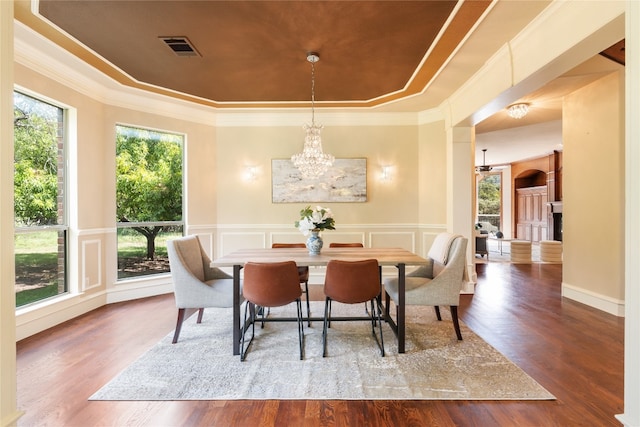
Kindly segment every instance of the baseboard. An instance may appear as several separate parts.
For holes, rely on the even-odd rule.
[[[619,317],[624,317],[625,307],[624,301],[616,299],[570,285],[563,282],[562,285],[562,296],[600,310]]]
[[[57,325],[108,304],[165,294],[173,292],[173,286],[170,275],[160,275],[152,278],[146,277],[142,279],[119,282],[107,291],[60,296],[30,307],[19,308],[16,312],[16,341],[20,340],[36,334]]]
[[[106,301],[106,296],[105,292],[98,292],[90,294],[82,294],[63,296],[46,301],[30,307],[26,307],[16,310],[16,341],[29,337],[45,330],[105,305]]]
[[[154,296],[161,295],[169,293],[173,293],[173,284],[170,275],[164,275],[153,278],[146,277],[140,280],[131,280],[118,282],[114,287],[110,289],[107,295],[107,304],[127,301]]]

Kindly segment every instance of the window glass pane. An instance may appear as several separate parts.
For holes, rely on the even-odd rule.
[[[146,236],[130,227],[122,226],[118,228],[118,278],[123,279],[151,274],[166,273],[170,271],[168,261],[166,241],[183,235],[183,226],[168,226],[162,227],[154,240],[154,258],[147,257],[148,250],[147,245],[148,241]]]
[[[166,239],[182,235],[182,158],[184,137],[182,135],[123,126],[116,126],[116,154],[117,180],[116,185],[118,236],[118,278],[122,279],[137,276],[169,272],[169,267],[166,252]]]
[[[66,222],[64,192],[65,185],[64,166],[64,109],[18,92],[14,92],[14,208],[16,235],[15,240],[16,306],[18,307],[66,292],[65,268],[66,264]]]
[[[499,230],[501,230],[501,220],[500,216],[501,210],[501,173],[486,175],[479,183],[478,192],[478,222],[488,222]]]
[[[65,283],[65,231],[47,230],[26,232],[15,234],[15,270],[16,306],[18,307],[58,295],[66,292]]]

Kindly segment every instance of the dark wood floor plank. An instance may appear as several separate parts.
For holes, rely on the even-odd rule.
[[[479,279],[475,294],[462,296],[459,315],[466,325],[519,366],[557,397],[556,401],[296,401],[187,401],[165,402],[106,402],[88,401],[88,397],[174,329],[176,312],[172,294],[106,306],[17,343],[18,406],[27,413],[18,422],[18,426],[170,426],[368,426],[583,426],[619,426],[613,415],[623,412],[623,349],[624,320],[561,297],[562,265],[488,263],[477,265]],[[322,286],[311,286],[311,299],[322,300]]]

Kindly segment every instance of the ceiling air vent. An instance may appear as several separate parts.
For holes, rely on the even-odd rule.
[[[191,43],[186,37],[159,37],[176,55],[181,56],[201,56],[199,53]]]

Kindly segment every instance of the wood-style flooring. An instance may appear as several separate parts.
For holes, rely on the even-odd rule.
[[[21,426],[326,426],[620,426],[613,415],[623,413],[623,334],[624,320],[561,297],[561,265],[489,263],[477,265],[479,279],[475,294],[461,296],[460,319],[557,397],[557,401],[217,401],[121,402],[87,401],[88,397],[166,335],[173,330],[176,313],[172,294],[106,306],[19,342],[17,348],[18,407],[26,413],[17,423]],[[316,286],[311,296],[321,298],[321,288]]]

